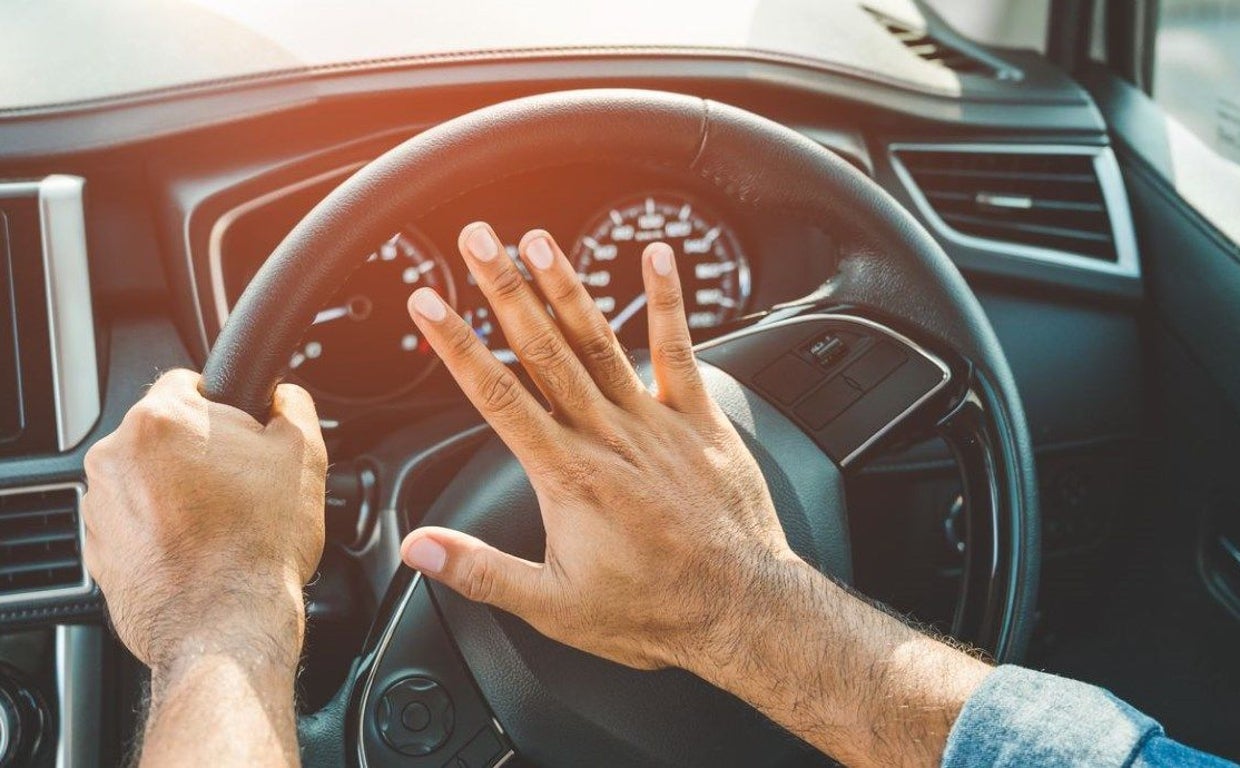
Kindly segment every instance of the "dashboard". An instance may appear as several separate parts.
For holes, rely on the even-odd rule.
[[[1107,532],[1104,519],[1054,526],[1082,496],[1106,515],[1131,466],[1118,446],[1141,430],[1141,343],[1137,319],[1143,290],[1122,180],[1097,109],[1086,92],[1034,53],[983,50],[932,24],[933,38],[984,65],[971,73],[940,72],[859,11],[819,30],[839,38],[840,63],[753,50],[622,47],[491,52],[317,66],[236,80],[213,76],[173,89],[39,106],[40,91],[13,112],[1,107],[0,236],[0,547],[6,547],[5,510],[45,514],[66,548],[59,571],[31,567],[47,584],[0,585],[0,660],[13,661],[6,637],[50,649],[17,665],[46,701],[96,701],[60,718],[66,732],[94,732],[70,719],[134,708],[118,695],[104,702],[100,655],[109,645],[100,626],[67,626],[100,619],[101,599],[78,557],[83,456],[92,443],[114,430],[160,370],[200,367],[232,308],[271,252],[303,216],[355,170],[410,136],[470,110],[518,96],[579,87],[657,88],[720,100],[773,119],[830,148],[884,188],[936,237],[979,295],[1017,375],[1046,484],[1047,550],[1088,551]],[[435,208],[408,211],[403,224],[357,257],[358,268],[319,313],[288,361],[289,377],[314,392],[333,464],[349,466],[371,455],[405,456],[412,446],[465,445],[481,432],[478,418],[408,318],[404,302],[413,288],[430,285],[450,301],[497,358],[522,370],[498,322],[456,252],[457,234],[469,221],[486,220],[511,247],[531,228],[553,233],[627,349],[646,347],[638,254],[646,243],[663,239],[676,249],[695,339],[706,340],[743,316],[804,297],[834,275],[838,254],[830,231],[791,215],[768,219],[720,194],[714,181],[677,174],[634,157],[631,162],[567,166],[538,173],[512,167],[467,189],[446,190]],[[897,581],[880,583],[859,557],[858,584],[904,609],[934,617],[937,599],[955,594],[959,550],[952,544],[924,562],[906,560],[900,542],[949,535],[960,489],[946,448],[930,441],[884,456],[847,489],[854,538],[903,568]],[[331,605],[372,606],[388,582],[396,555],[376,540],[332,547],[358,557],[364,587]],[[419,476],[417,494],[376,500],[394,531],[417,520],[451,474],[436,467]],[[331,632],[364,631],[367,619],[352,614]],[[54,669],[49,659],[79,657],[72,675]],[[114,761],[127,737],[111,722]],[[849,44],[878,35],[881,47]]]
[[[828,241],[777,256],[778,237],[749,221],[700,181],[640,167],[570,166],[548,173],[514,175],[449,199],[432,211],[410,211],[407,224],[359,260],[359,267],[317,316],[289,361],[290,379],[306,386],[332,415],[445,388],[436,356],[406,315],[406,300],[412,291],[425,285],[438,291],[473,328],[479,339],[506,365],[519,362],[501,326],[457,252],[457,235],[462,225],[482,218],[492,224],[524,274],[515,245],[524,233],[537,227],[552,232],[621,342],[628,348],[646,347],[645,295],[642,288],[640,258],[645,245],[661,240],[676,249],[690,328],[701,338],[719,331],[754,307],[794,299],[829,275],[833,255]],[[246,201],[219,217],[208,244],[211,288],[220,324],[264,261],[290,228],[348,172],[351,166],[314,183],[298,182]]]

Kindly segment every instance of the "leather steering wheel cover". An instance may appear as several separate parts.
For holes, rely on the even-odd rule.
[[[987,406],[997,425],[999,457],[1011,481],[1004,490],[1013,510],[1022,510],[1012,536],[1016,575],[1011,583],[1009,632],[1000,647],[1002,659],[1020,659],[1031,628],[1038,569],[1038,525],[1033,455],[1014,379],[984,312],[953,263],[915,219],[870,179],[819,145],[781,125],[736,108],[687,96],[640,90],[588,90],[553,93],[506,102],[459,117],[413,137],[358,171],[312,210],[281,243],[240,298],[205,364],[202,386],[203,395],[265,419],[274,388],[285,372],[290,355],[315,313],[374,246],[398,230],[410,211],[432,209],[447,197],[497,179],[497,169],[538,170],[581,163],[654,164],[704,178],[742,208],[798,219],[831,233],[839,247],[838,273],[813,297],[862,308],[964,354],[986,382]]]
[[[312,210],[279,245],[240,298],[206,362],[201,389],[206,397],[235,406],[263,420],[292,351],[316,312],[373,247],[399,228],[410,210],[433,208],[451,191],[480,186],[495,177],[497,168],[541,169],[584,162],[652,163],[701,176],[742,206],[794,216],[834,234],[841,250],[838,275],[819,290],[821,298],[872,309],[953,348],[971,360],[997,396],[988,405],[998,425],[1000,459],[1011,468],[1010,509],[1026,510],[1014,527],[1016,574],[1011,591],[1012,619],[1002,658],[1020,658],[1028,641],[1036,596],[1039,544],[1034,457],[1015,381],[987,317],[958,270],[925,229],[878,185],[824,148],[788,128],[745,111],[695,97],[643,90],[602,89],[558,92],[506,102],[461,116],[413,137],[359,170]]]

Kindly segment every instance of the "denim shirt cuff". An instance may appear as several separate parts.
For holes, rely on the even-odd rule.
[[[974,766],[1129,766],[1148,739],[1162,735],[1162,727],[1105,690],[1083,683],[1014,666],[1001,666],[991,673],[967,701],[949,735],[942,763],[943,768]]]

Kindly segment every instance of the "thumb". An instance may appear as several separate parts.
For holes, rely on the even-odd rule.
[[[542,566],[505,553],[472,536],[445,528],[423,527],[411,532],[402,543],[402,559],[406,565],[443,584],[471,600],[488,604],[525,618],[537,609],[542,587]]]

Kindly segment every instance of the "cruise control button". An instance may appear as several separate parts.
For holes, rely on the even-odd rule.
[[[820,429],[834,419],[861,397],[863,393],[854,387],[842,377],[836,377],[817,389],[806,398],[796,410],[796,415],[803,420],[815,431]]]
[[[902,351],[886,341],[877,344],[844,370],[843,376],[851,381],[854,386],[863,391],[869,391],[906,361],[908,356]]]
[[[793,355],[785,355],[755,376],[754,383],[765,392],[786,405],[793,403],[823,379],[824,372]]]
[[[823,368],[828,368],[841,360],[848,352],[848,345],[836,333],[827,333],[817,338],[805,347],[805,352]]]

